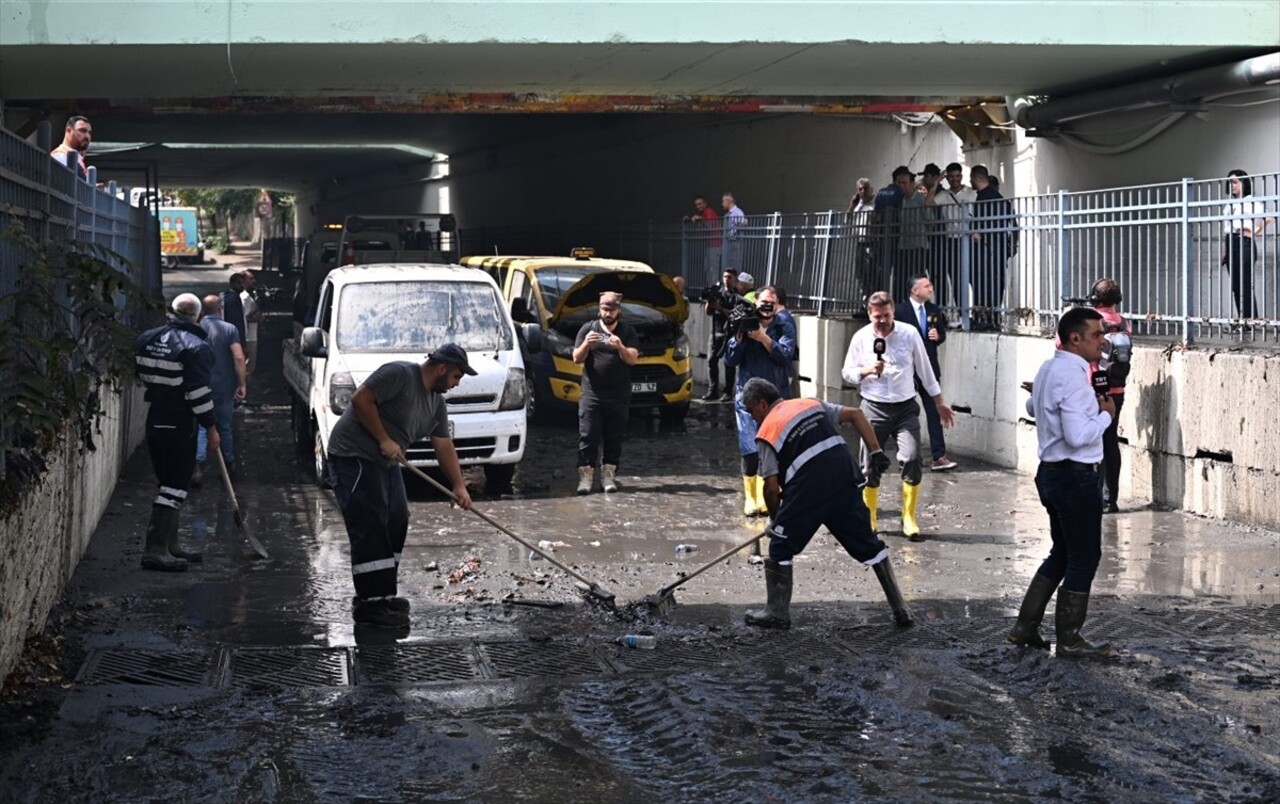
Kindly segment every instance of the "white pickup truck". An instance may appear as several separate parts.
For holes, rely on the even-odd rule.
[[[340,267],[331,271],[320,286],[315,323],[284,344],[283,369],[292,394],[293,424],[300,444],[314,448],[316,482],[327,486],[327,445],[334,424],[347,407],[356,388],[379,366],[397,360],[420,362],[436,347],[453,341],[465,348],[477,376],[468,376],[446,396],[450,427],[460,464],[484,466],[489,493],[509,486],[527,440],[526,406],[527,380],[516,330],[495,283],[486,273],[454,265],[387,264]],[[428,439],[412,444],[406,455],[415,466],[436,466],[435,454]]]

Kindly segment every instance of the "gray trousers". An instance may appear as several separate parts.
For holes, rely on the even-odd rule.
[[[890,441],[896,441],[897,457],[904,482],[917,486],[922,480],[921,435],[919,419],[920,407],[914,397],[903,402],[885,403],[863,400],[860,407],[868,419],[883,450],[888,454]],[[869,487],[879,487],[881,478],[870,471],[869,453],[864,443],[860,448],[860,458]]]

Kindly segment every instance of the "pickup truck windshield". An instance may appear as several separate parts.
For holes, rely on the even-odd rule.
[[[338,302],[337,344],[340,350],[349,352],[426,353],[442,344],[453,342],[468,350],[492,351],[512,349],[512,334],[496,292],[487,284],[475,282],[387,282],[351,284],[342,289]]]

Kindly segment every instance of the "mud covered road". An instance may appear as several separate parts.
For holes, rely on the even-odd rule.
[[[1280,801],[1280,538],[1274,533],[1131,506],[1104,522],[1104,553],[1086,634],[1113,639],[1123,650],[1106,665],[1072,663],[1002,643],[1029,576],[1048,547],[1047,523],[1029,478],[965,459],[955,473],[927,475],[922,494],[923,543],[886,536],[917,626],[896,630],[875,579],[821,532],[796,565],[792,631],[762,634],[741,624],[743,610],[764,600],[762,570],[739,555],[688,583],[669,616],[630,621],[583,601],[570,580],[475,517],[455,510],[413,483],[412,526],[401,569],[401,592],[413,601],[412,631],[401,639],[352,629],[347,543],[334,497],[309,482],[310,458],[293,449],[278,359],[289,318],[276,313],[263,325],[262,368],[239,427],[242,501],[273,559],[254,561],[217,486],[207,482],[183,510],[183,528],[206,561],[185,575],[148,574],[137,567],[154,482],[143,450],[131,462],[67,595],[23,665],[38,682],[12,683],[0,707],[0,801],[922,801]],[[617,494],[575,497],[573,424],[536,426],[512,494],[477,498],[477,505],[518,534],[555,544],[555,555],[617,594],[624,608],[759,530],[760,522],[742,518],[730,408],[708,404],[674,428],[640,416],[632,421]],[[619,648],[612,640],[625,632],[656,635],[653,651]],[[887,484],[882,527],[897,527],[897,496]]]

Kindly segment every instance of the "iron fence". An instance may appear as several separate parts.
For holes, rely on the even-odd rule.
[[[87,168],[87,180],[81,177],[74,162],[67,168],[50,158],[50,135],[47,123],[42,125],[35,146],[6,130],[0,129],[0,232],[18,226],[45,250],[89,250],[128,277],[155,299],[161,295],[158,225],[148,209],[130,206],[126,199],[118,198],[114,181],[99,189],[94,167]],[[12,237],[0,239],[0,297],[7,299],[18,289],[24,267],[38,256]],[[127,305],[123,293],[117,297],[120,319],[131,325],[141,325],[143,310]],[[8,321],[16,314],[12,301],[0,302],[0,317]],[[0,478],[5,472],[4,450],[0,447]],[[0,444],[8,443],[8,434],[0,433]],[[17,378],[0,377],[6,386]],[[76,326],[69,312],[68,325]]]

